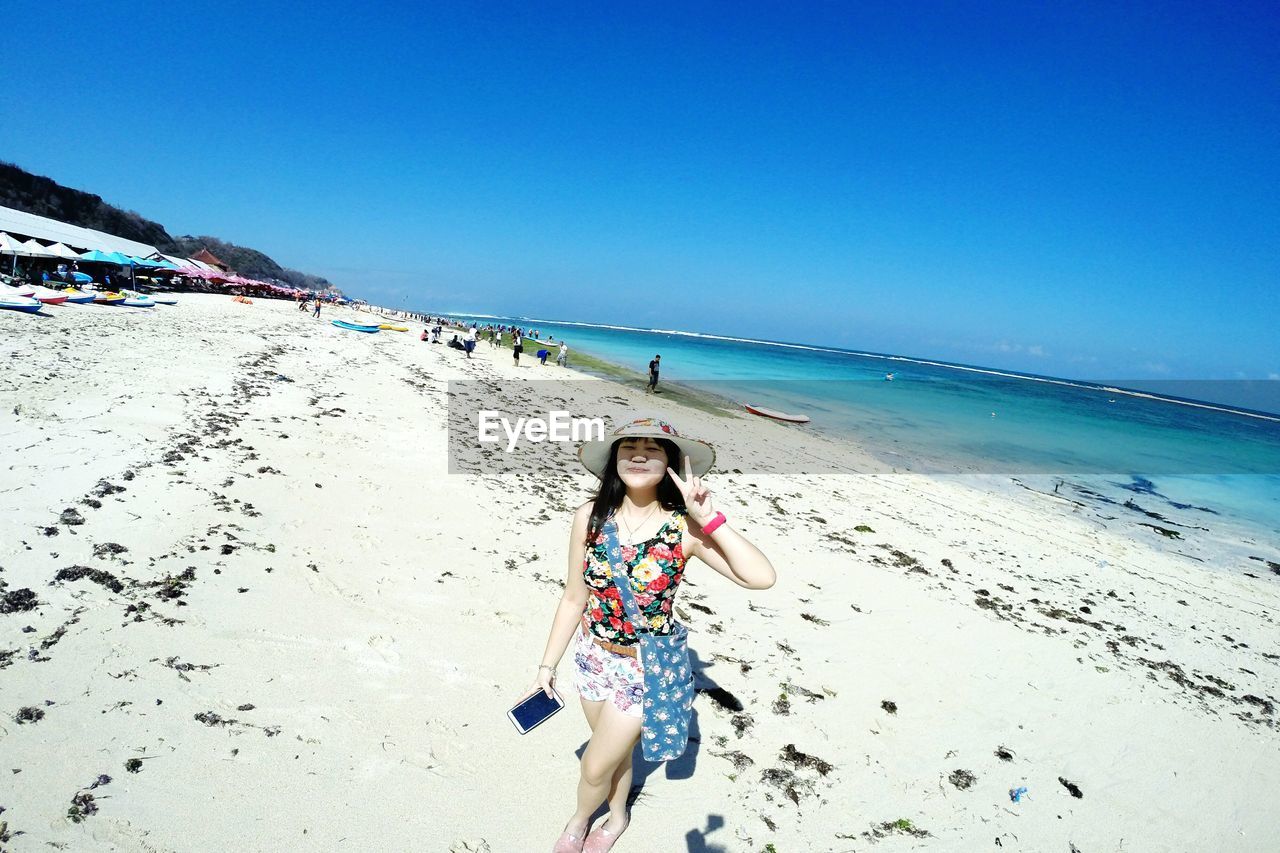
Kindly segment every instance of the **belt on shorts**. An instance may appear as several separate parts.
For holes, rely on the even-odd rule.
[[[637,646],[627,646],[616,644],[603,640],[592,633],[584,614],[584,616],[581,622],[582,626],[588,638],[597,645],[606,650],[614,653],[634,658],[637,658]]]

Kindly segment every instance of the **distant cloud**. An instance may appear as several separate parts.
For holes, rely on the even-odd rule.
[[[1270,380],[1280,380],[1280,373],[1274,372],[1269,372],[1267,378]]]
[[[1142,364],[1141,368],[1149,372],[1161,374],[1169,374],[1171,371],[1168,365],[1163,362],[1157,362],[1149,361]]]
[[[1037,357],[1044,357],[1048,355],[1042,345],[1025,345],[1018,343],[1011,343],[1007,341],[1000,341],[994,344],[984,345],[979,345],[975,348],[980,350],[1014,354],[1024,354]]]

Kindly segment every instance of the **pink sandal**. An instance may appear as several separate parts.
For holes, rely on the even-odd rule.
[[[621,833],[616,834],[606,829],[602,825],[589,833],[581,853],[607,853],[614,845]]]
[[[562,834],[553,848],[552,853],[581,853],[584,847],[584,837],[573,835],[566,830]]]

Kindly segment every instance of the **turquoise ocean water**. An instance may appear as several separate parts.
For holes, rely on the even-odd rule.
[[[1009,475],[1050,489],[1061,479],[1081,493],[1096,492],[1100,501],[1121,504],[1128,499],[1162,512],[1200,513],[1202,518],[1241,524],[1262,544],[1280,544],[1280,414],[1280,382],[1237,383],[1223,382],[1081,382],[887,355],[802,345],[753,341],[664,330],[644,330],[528,318],[452,315],[482,323],[513,324],[570,342],[570,361],[575,348],[643,373],[654,354],[662,354],[662,379],[706,388],[721,396],[811,416],[811,424],[804,427],[851,435],[876,455],[902,469],[925,472]],[[1250,410],[1200,400],[1243,399],[1262,401]]]

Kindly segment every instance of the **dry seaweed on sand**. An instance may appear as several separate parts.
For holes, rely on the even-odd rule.
[[[967,790],[973,786],[977,780],[975,775],[969,771],[961,769],[957,769],[948,776],[948,781],[955,787],[960,790]]]
[[[790,763],[799,768],[814,769],[820,776],[825,776],[834,769],[833,765],[815,756],[801,752],[792,744],[787,744],[782,748],[780,756],[782,761]]]

